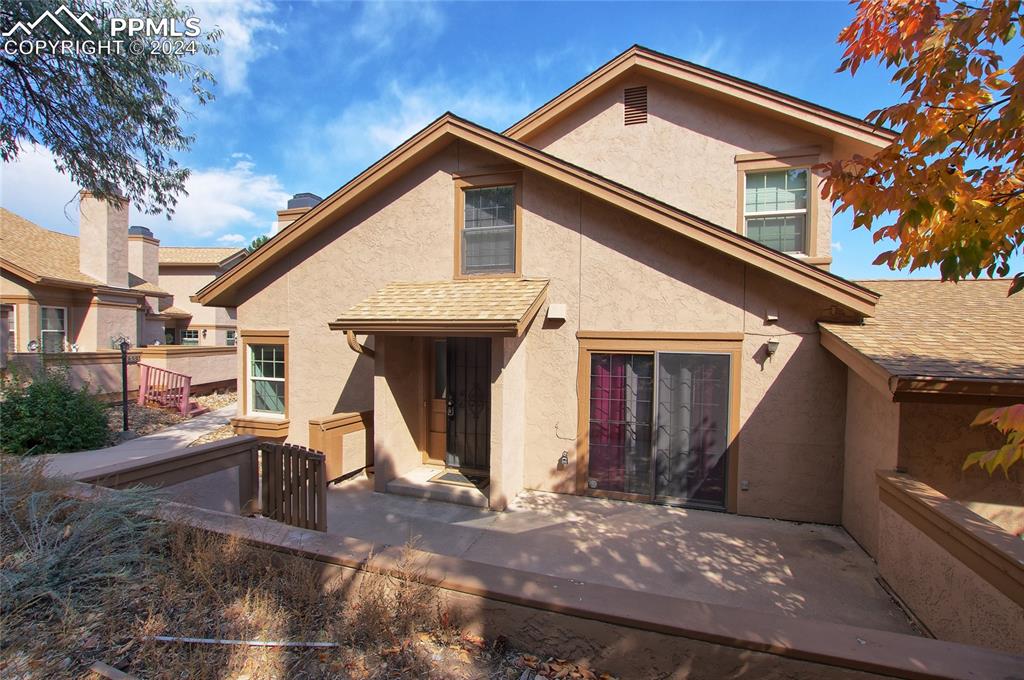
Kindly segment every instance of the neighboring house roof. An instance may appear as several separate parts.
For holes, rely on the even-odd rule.
[[[338,319],[329,324],[332,329],[362,333],[446,334],[473,333],[504,335],[519,335],[533,319],[545,298],[548,281],[541,279],[512,279],[492,278],[473,280],[451,280],[431,282],[396,282],[389,284],[342,314]]]
[[[64,282],[86,287],[103,286],[102,282],[79,271],[79,245],[77,237],[45,229],[6,209],[0,209],[0,259],[14,271],[35,282],[45,279],[54,282]]]
[[[244,250],[236,248],[208,247],[165,247],[161,246],[159,250],[159,265],[204,265],[219,266],[245,252]]]
[[[1006,297],[1010,282],[1006,280],[980,280],[955,283],[933,280],[879,280],[860,282],[881,294],[874,317],[858,325],[821,323],[823,345],[850,365],[856,362],[898,397],[902,394],[943,391],[958,394],[1024,394],[1024,295]],[[874,366],[867,366],[859,359],[867,359]]]
[[[896,138],[896,133],[860,119],[737,77],[643,47],[634,45],[507,129],[504,135],[525,141],[627,73],[637,71],[672,82],[682,87],[732,101],[740,105],[753,106],[777,116],[829,134],[842,136],[873,148],[884,148]]]
[[[171,318],[191,318],[193,314],[183,309],[172,305],[159,311],[159,314]]]
[[[463,140],[539,174],[571,186],[583,192],[767,272],[782,277],[861,315],[871,315],[877,296],[865,288],[761,244],[737,233],[640,193],[625,186],[451,114],[446,113],[279,232],[255,252],[196,293],[196,300],[208,305],[235,306],[230,296],[258,272],[351,210],[403,170],[412,166],[448,141]]]
[[[45,229],[4,208],[0,208],[0,265],[31,282],[64,287],[116,289],[79,271],[79,237]],[[129,274],[129,288],[134,291],[158,297],[167,296],[171,294],[133,274]]]

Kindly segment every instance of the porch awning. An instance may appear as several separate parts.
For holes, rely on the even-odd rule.
[[[546,296],[548,281],[544,279],[492,279],[483,279],[428,282],[396,282],[389,284],[347,311],[329,325],[331,329],[354,333],[377,334],[386,333],[412,335],[488,335],[519,336],[536,315]]]

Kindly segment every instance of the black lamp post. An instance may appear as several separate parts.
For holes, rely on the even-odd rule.
[[[122,389],[122,409],[123,431],[127,432],[129,428],[128,413],[128,376],[127,372],[128,358],[128,350],[131,344],[129,339],[123,336],[118,340],[117,344],[121,352],[121,367]]]

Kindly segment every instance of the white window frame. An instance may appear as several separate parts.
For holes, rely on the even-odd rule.
[[[225,341],[227,346],[237,346],[237,342],[238,338],[236,330],[230,330],[230,329],[226,331]]]
[[[179,334],[179,344],[183,346],[198,346],[200,343],[199,329],[182,329]],[[195,342],[186,342],[186,334],[190,333],[195,333]],[[190,337],[187,339],[191,340],[194,339]]]
[[[68,308],[58,306],[40,305],[39,330],[39,353],[45,353],[44,333],[55,333],[59,331],[43,330],[43,310],[60,310],[63,314],[62,318],[63,322],[62,339],[60,352],[64,352],[68,342],[69,321]]]
[[[275,346],[280,348],[282,352],[282,366],[287,377],[287,356],[286,345],[282,343],[260,341],[246,344],[245,369],[247,386],[246,411],[247,415],[278,419],[285,419],[287,411],[287,378],[267,377],[261,377],[257,378],[252,375],[253,357],[253,347],[260,346]],[[280,382],[284,387],[282,412],[258,410],[254,407],[255,390],[253,384],[256,380],[268,382]]]
[[[743,191],[741,195],[743,231],[749,237],[747,222],[748,218],[782,217],[800,215],[804,215],[803,242],[802,246],[799,250],[789,251],[779,251],[787,254],[805,256],[810,254],[810,247],[808,242],[811,236],[811,221],[813,213],[810,208],[813,199],[812,192],[812,175],[810,166],[795,166],[764,168],[751,168],[743,171]],[[763,211],[751,212],[747,210],[746,190],[747,176],[751,174],[764,174],[778,172],[788,172],[801,171],[805,173],[805,207],[786,210]]]
[[[11,310],[8,316],[8,337],[9,343],[8,352],[18,352],[18,335],[17,331],[18,321],[18,311],[19,305],[15,303],[11,303]]]

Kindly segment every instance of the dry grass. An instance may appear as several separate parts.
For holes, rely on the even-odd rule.
[[[5,678],[82,677],[96,659],[140,678],[347,678],[371,680],[387,678],[500,678],[509,680],[566,670],[560,677],[596,677],[582,669],[509,651],[501,640],[489,643],[450,627],[436,590],[417,581],[408,550],[398,568],[414,578],[400,579],[385,574],[360,572],[362,578],[325,580],[314,563],[261,550],[234,539],[177,524],[153,520],[149,511],[159,499],[150,492],[115,492],[97,501],[72,500],[62,493],[63,483],[45,478],[38,467],[23,467],[9,459],[1,461],[4,485],[0,489],[0,626],[0,676]],[[334,648],[284,648],[171,643],[147,639],[155,635],[242,640],[319,641],[337,643]]]

